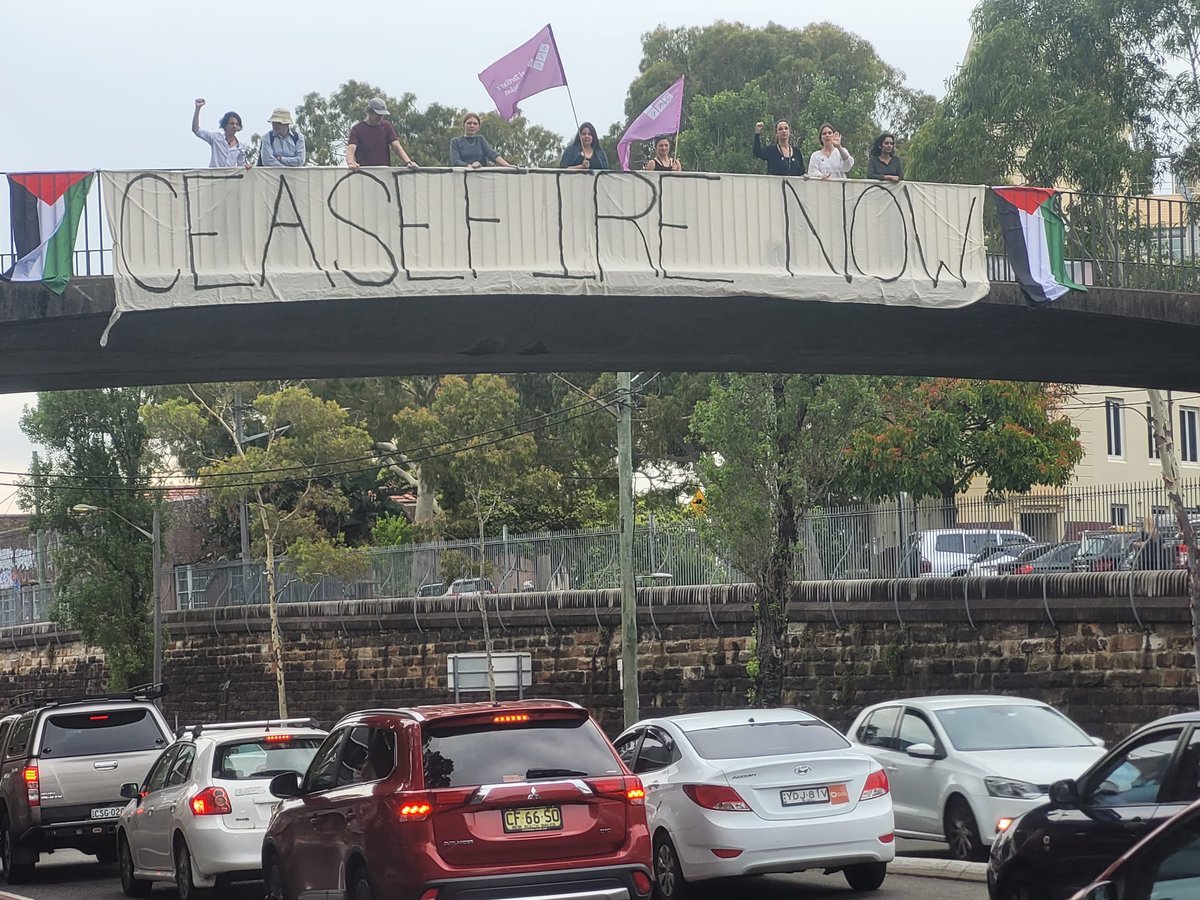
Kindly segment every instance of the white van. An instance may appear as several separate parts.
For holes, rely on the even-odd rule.
[[[909,536],[908,552],[901,567],[901,574],[919,577],[960,576],[967,574],[975,557],[986,547],[993,545],[1013,546],[1017,548],[1033,543],[1032,538],[1019,530],[995,529],[934,529],[915,532]]]

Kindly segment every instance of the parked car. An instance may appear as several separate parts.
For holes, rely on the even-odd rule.
[[[1005,529],[934,529],[915,532],[909,536],[903,570],[911,576],[924,577],[965,575],[973,560],[989,545],[1022,544],[1032,543],[1032,538],[1020,531]]]
[[[1013,574],[1047,574],[1069,572],[1073,561],[1081,546],[1079,541],[1070,541],[1053,545],[1032,559],[1017,561],[1013,568]]]
[[[442,596],[446,593],[446,585],[442,582],[424,584],[419,587],[416,594],[417,597],[422,598]]]
[[[997,575],[1012,574],[1019,561],[1032,559],[1049,549],[1052,545],[1048,543],[1029,543],[989,545],[971,563],[967,575]]]
[[[868,755],[853,750],[840,733],[815,716],[793,709],[756,709],[706,712],[643,720],[625,731],[615,742],[622,759],[643,781],[654,851],[654,872],[660,900],[682,900],[693,883],[715,878],[821,869],[828,873],[841,871],[853,890],[874,890],[884,882],[887,864],[894,856],[893,822],[887,775]]]
[[[161,751],[172,742],[169,726],[152,701],[162,693],[161,687],[143,687],[127,692],[71,698],[45,698],[22,705],[19,715],[6,717],[3,729],[3,762],[0,768],[0,869],[10,885],[30,880],[41,853],[69,847],[95,856],[102,862],[116,861],[115,833],[118,816],[127,801],[120,796],[122,783],[143,777]]]
[[[485,897],[646,899],[652,891],[650,838],[646,823],[645,791],[585,709],[567,701],[527,700],[361,711],[341,719],[320,748],[302,779],[289,772],[272,779],[270,793],[282,798],[262,844],[262,860],[268,900],[300,897],[352,897],[356,900],[452,900]]]
[[[1200,712],[1194,711],[1160,719],[1138,729],[1077,777],[1052,783],[1048,800],[1018,818],[994,842],[988,866],[988,884],[991,900],[1052,900],[1065,897],[1089,883],[1148,832],[1182,811],[1200,796]]]
[[[122,887],[126,897],[148,897],[155,882],[174,882],[181,900],[207,895],[212,887],[238,881],[261,879],[261,841],[277,800],[266,790],[270,778],[284,771],[303,773],[327,734],[309,718],[265,721],[188,726],[172,746],[162,753],[142,781],[123,784],[121,795],[130,799],[119,818],[116,845]]]
[[[489,579],[472,578],[454,580],[446,592],[447,596],[475,597],[481,594],[493,594],[497,593],[495,586]]]
[[[911,698],[873,705],[860,712],[848,732],[852,745],[874,757],[886,770],[890,781],[897,836],[948,842],[952,858],[963,860],[983,859],[1001,824],[1044,802],[1051,782],[1081,772],[1104,752],[1097,742],[1059,711],[1040,701],[1000,695],[972,695]]]
[[[1081,541],[1081,548],[1072,561],[1071,570],[1075,572],[1100,572],[1124,570],[1128,568],[1128,560],[1131,546],[1137,536],[1137,532],[1129,529],[1084,532]]]
[[[1074,900],[1162,900],[1200,897],[1200,801],[1193,803],[1138,842],[1114,862],[1091,884],[1076,894]]]

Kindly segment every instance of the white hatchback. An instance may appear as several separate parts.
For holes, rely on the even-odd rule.
[[[997,834],[1023,813],[1045,802],[1051,782],[1077,776],[1103,754],[1103,743],[1089,736],[1062,713],[1040,701],[998,694],[909,698],[867,707],[858,716],[847,733],[856,748],[873,756],[888,772],[895,811],[896,833],[901,837],[948,842],[951,856],[960,860],[982,860]]]
[[[303,773],[327,734],[310,719],[281,720],[189,726],[156,760],[142,784],[124,784],[121,795],[131,799],[118,818],[117,851],[122,887],[127,897],[149,897],[154,882],[175,882],[181,900],[207,895],[217,884],[261,878],[261,841],[278,799],[268,792],[269,779],[285,771]]]
[[[856,750],[833,728],[814,716],[796,709],[756,709],[697,713],[642,720],[619,736],[615,744],[625,763],[643,780],[658,896],[663,900],[682,900],[691,882],[724,877],[812,870],[841,871],[853,890],[874,890],[884,882],[887,863],[894,858],[893,817],[886,773],[868,755]]]

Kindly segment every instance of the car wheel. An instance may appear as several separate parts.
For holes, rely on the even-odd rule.
[[[198,898],[207,897],[213,893],[211,889],[198,887],[194,884],[193,875],[193,863],[187,843],[183,838],[179,837],[176,841],[175,852],[175,881],[180,900],[198,900]]]
[[[363,866],[358,870],[350,891],[348,895],[348,900],[376,900],[377,894],[374,882],[368,870]]]
[[[886,872],[886,863],[866,863],[847,867],[843,872],[847,882],[852,890],[860,892],[873,891],[879,888],[885,880]]]
[[[654,839],[654,859],[655,893],[658,900],[684,900],[688,894],[688,885],[683,876],[675,847],[666,833],[661,833]]]
[[[135,868],[127,838],[122,834],[119,839],[117,853],[122,890],[126,897],[135,898],[143,898],[151,896],[152,882],[140,879],[135,876]]]
[[[981,861],[986,859],[987,851],[982,842],[974,815],[965,800],[957,797],[952,799],[947,806],[944,818],[945,839],[948,844],[951,858],[961,861]]]
[[[266,900],[291,900],[290,896],[287,894],[282,866],[278,856],[272,851],[265,862],[263,878],[266,896]]]
[[[10,884],[26,883],[32,878],[35,862],[20,862],[14,861],[18,853],[12,834],[11,825],[6,815],[4,819],[0,824],[0,868],[6,882]]]

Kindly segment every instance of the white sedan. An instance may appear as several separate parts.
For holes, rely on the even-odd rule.
[[[995,695],[913,697],[864,708],[847,732],[855,747],[873,756],[887,771],[892,789],[897,834],[902,837],[948,842],[951,856],[960,860],[983,860],[996,835],[1023,813],[1046,801],[1050,783],[1079,775],[1103,753],[1103,742],[1092,738],[1058,710],[1040,701]]]
[[[130,783],[122,786],[122,795],[131,799],[118,818],[117,854],[123,891],[127,897],[148,897],[155,881],[175,882],[181,900],[192,900],[229,881],[261,878],[261,841],[277,800],[267,789],[271,777],[285,771],[303,772],[327,734],[307,718],[188,727],[154,764],[142,784]]]
[[[884,882],[887,863],[894,858],[893,815],[886,773],[869,756],[856,750],[834,729],[816,717],[796,709],[757,709],[697,713],[642,720],[619,736],[615,745],[628,767],[642,778],[653,845],[655,879],[660,900],[682,900],[691,882],[723,877],[823,869],[842,872],[853,890],[874,890]]]

